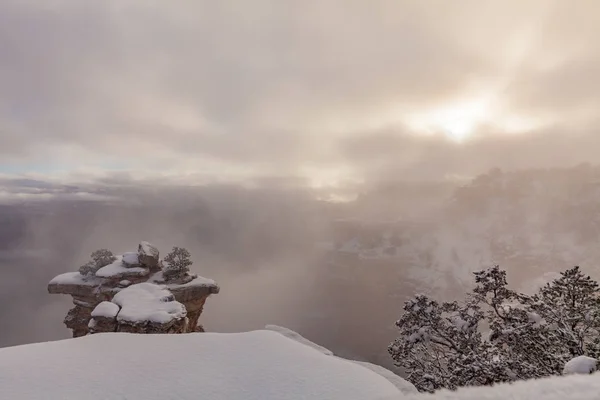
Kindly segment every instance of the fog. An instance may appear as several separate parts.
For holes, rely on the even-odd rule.
[[[193,272],[217,280],[223,290],[209,299],[200,321],[208,331],[231,332],[259,329],[270,323],[289,327],[342,355],[390,366],[385,347],[394,336],[393,324],[401,312],[403,301],[418,293],[428,293],[439,299],[460,298],[471,284],[471,272],[498,263],[509,271],[509,279],[516,288],[526,290],[547,274],[578,264],[594,275],[598,275],[596,240],[600,231],[597,205],[600,168],[588,164],[567,168],[506,171],[492,170],[468,181],[390,181],[360,188],[353,200],[341,202],[320,199],[321,192],[276,184],[248,187],[237,185],[203,185],[195,187],[159,184],[152,186],[122,179],[78,187],[33,180],[5,180],[4,185],[14,193],[34,193],[33,197],[5,202],[1,210],[2,319],[5,323],[0,336],[0,345],[5,346],[70,337],[62,321],[71,305],[68,296],[50,296],[45,289],[49,280],[59,273],[77,270],[97,248],[108,248],[116,253],[133,250],[141,240],[151,241],[165,253],[174,245],[187,247],[193,255]]]
[[[201,320],[207,330],[223,332],[256,329],[268,324],[282,324],[339,353],[388,365],[385,346],[394,336],[393,324],[406,298],[423,291],[444,298],[459,297],[469,285],[472,271],[498,262],[508,269],[516,285],[526,286],[545,274],[578,264],[596,274],[600,174],[594,165],[600,145],[598,110],[600,103],[598,2],[581,0],[576,7],[553,1],[395,1],[235,1],[157,2],[137,0],[109,0],[97,3],[74,0],[5,0],[0,3],[0,196],[1,346],[65,338],[69,333],[62,324],[70,299],[46,294],[46,285],[54,275],[77,269],[96,248],[110,248],[114,253],[135,249],[140,240],[151,241],[165,253],[174,245],[187,247],[193,255],[193,271],[219,281],[221,293],[210,298]]]

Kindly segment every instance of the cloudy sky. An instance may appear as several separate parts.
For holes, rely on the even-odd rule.
[[[328,185],[353,180],[369,180],[384,176],[415,178],[474,174],[496,165],[508,168],[573,164],[597,159],[600,143],[598,107],[600,103],[600,4],[595,0],[564,1],[400,0],[255,0],[251,1],[67,0],[1,0],[0,5],[0,173],[4,180],[20,177],[72,180],[118,175],[139,179],[160,176],[196,183],[208,179],[290,178],[303,179],[311,185]]]

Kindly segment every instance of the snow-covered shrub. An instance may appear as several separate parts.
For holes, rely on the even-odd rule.
[[[189,267],[194,263],[190,260],[191,254],[187,249],[175,246],[170,253],[165,256],[163,262],[163,274],[168,280],[172,277],[184,275],[185,273],[189,272]]]
[[[478,328],[484,316],[477,301],[439,303],[423,295],[419,295],[413,300],[406,302],[404,309],[405,313],[396,325],[400,330],[400,338],[393,342],[389,350],[397,365],[405,369],[409,374],[407,379],[420,390],[431,392],[441,388],[455,389],[460,386],[490,384],[490,376],[498,376],[505,370],[496,363],[487,362],[494,358],[494,347],[482,340],[481,333]],[[506,375],[503,380],[507,382],[511,378]]]
[[[101,249],[93,252],[91,255],[92,260],[88,261],[88,262],[79,268],[79,272],[83,275],[89,275],[94,273],[101,268],[113,263],[117,259],[112,252],[106,249]]]
[[[575,267],[562,273],[561,277],[546,285],[532,296],[518,293],[508,288],[505,272],[497,266],[486,270],[475,273],[475,287],[463,302],[449,302],[439,303],[422,295],[405,303],[404,313],[396,324],[401,334],[389,347],[389,351],[397,366],[404,368],[408,374],[408,379],[421,391],[434,391],[441,388],[455,389],[460,386],[485,385],[515,380],[537,378],[552,375],[560,375],[568,361],[579,356],[598,358],[600,351],[600,289],[595,281]],[[490,331],[483,336],[484,329]]]

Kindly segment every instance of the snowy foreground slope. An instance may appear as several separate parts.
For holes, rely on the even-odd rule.
[[[96,334],[79,338],[0,349],[0,399],[15,400],[62,399],[92,400],[97,399],[112,400],[162,400],[166,399],[189,400],[205,399],[216,400],[274,400],[303,399],[326,400],[549,400],[600,400],[600,375],[574,375],[491,387],[465,388],[455,392],[440,391],[432,395],[417,393],[412,385],[383,368],[367,363],[351,361],[334,356],[330,351],[285,328],[269,325],[266,330],[232,334],[198,333],[175,335],[147,335],[120,333]]]
[[[399,398],[405,400],[596,400],[600,399],[600,375],[582,375],[560,376],[536,380],[522,381],[511,384],[504,384],[491,387],[462,388],[455,392],[441,391],[431,394],[409,394]],[[384,400],[398,399],[398,397],[390,397]]]
[[[79,338],[0,349],[0,399],[52,400],[65,399],[90,400],[95,399],[162,400],[166,399],[191,400],[203,399],[222,400],[355,399],[403,398],[395,385],[380,375],[353,362],[329,355],[272,331],[264,330],[242,333],[225,334],[207,333],[172,335],[143,335],[120,333],[97,334]]]

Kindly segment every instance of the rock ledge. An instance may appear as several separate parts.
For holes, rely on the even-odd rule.
[[[93,260],[82,266],[78,272],[71,272],[59,275],[50,281],[48,288],[49,293],[72,295],[74,306],[68,313],[64,321],[65,325],[73,331],[73,337],[83,336],[91,333],[108,332],[161,333],[182,333],[203,331],[202,326],[197,324],[207,298],[212,294],[219,294],[219,287],[214,280],[201,277],[189,272],[189,254],[186,249],[176,248],[168,255],[170,263],[160,259],[158,249],[147,242],[141,242],[137,252],[129,252],[115,257],[107,249],[92,253]],[[186,259],[182,262],[178,261],[182,258]],[[174,252],[179,258],[173,257]]]

